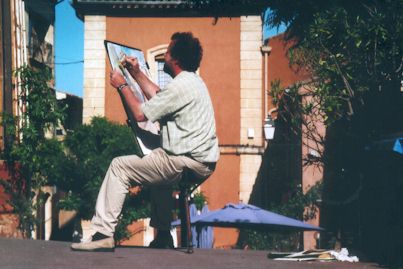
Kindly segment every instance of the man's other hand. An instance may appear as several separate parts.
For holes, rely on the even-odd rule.
[[[114,87],[114,88],[118,88],[121,85],[125,83],[126,83],[126,81],[122,74],[118,71],[116,70],[114,70],[110,72],[110,85]]]
[[[140,65],[138,59],[135,57],[128,56],[126,57],[125,57],[122,63],[124,67],[128,70],[130,74],[134,77],[140,72],[141,72],[140,67]]]

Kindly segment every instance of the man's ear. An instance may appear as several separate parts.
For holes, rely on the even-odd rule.
[[[173,64],[178,67],[180,68],[179,61],[175,59],[172,59]]]

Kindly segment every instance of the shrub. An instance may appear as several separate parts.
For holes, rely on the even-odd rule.
[[[119,124],[108,121],[104,118],[98,117],[94,117],[89,124],[83,125],[77,128],[74,132],[67,135],[65,141],[66,151],[68,156],[65,165],[65,176],[57,180],[56,185],[66,192],[66,196],[60,201],[60,207],[64,209],[77,210],[79,216],[83,219],[90,219],[93,215],[98,193],[109,165],[113,158],[119,156],[137,154],[139,150],[134,142],[134,138],[129,128]],[[128,195],[122,213],[120,223],[117,228],[115,236],[117,241],[130,236],[126,230],[126,226],[135,220],[145,217],[149,215],[149,206],[146,198],[147,193],[143,191],[137,196]]]

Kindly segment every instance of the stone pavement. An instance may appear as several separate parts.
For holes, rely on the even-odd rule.
[[[132,269],[158,269],[162,268],[189,269],[230,269],[239,268],[252,269],[259,268],[282,269],[365,269],[371,269],[380,268],[376,264],[364,263],[322,262],[305,262],[275,261],[267,259],[267,251],[233,250],[215,250],[195,249],[194,254],[186,254],[184,250],[159,250],[142,247],[122,247],[118,248],[112,253],[96,253],[74,252],[69,249],[69,243],[65,242],[9,239],[0,238],[0,269],[70,269],[93,268],[102,269],[106,268],[121,269],[129,268]]]

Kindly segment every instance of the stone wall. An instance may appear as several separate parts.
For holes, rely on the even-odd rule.
[[[85,16],[84,37],[84,81],[83,104],[83,122],[88,123],[93,116],[105,116],[105,67],[106,51],[103,43],[106,37],[106,16]]]
[[[263,127],[263,116],[262,108],[263,102],[262,57],[260,49],[262,42],[262,22],[260,16],[248,16],[246,17],[241,17],[240,52],[241,70],[240,74],[241,84],[241,113],[240,144],[251,146],[264,146],[262,125]],[[252,191],[261,163],[262,158],[260,154],[255,154],[241,154],[240,163],[240,190],[239,199],[245,203],[249,202],[250,195]]]

